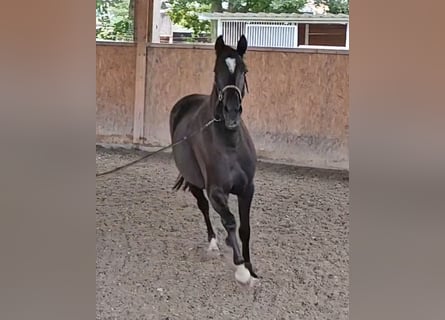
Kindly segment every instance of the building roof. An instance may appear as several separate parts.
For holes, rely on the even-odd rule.
[[[216,12],[212,13],[199,13],[199,19],[204,20],[224,20],[253,21],[251,20],[260,21],[289,21],[305,23],[349,23],[349,15],[345,14],[332,14],[328,13],[322,14],[295,13],[289,14],[265,13],[245,13]]]

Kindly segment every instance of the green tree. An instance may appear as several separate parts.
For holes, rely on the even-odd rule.
[[[96,38],[105,40],[126,41],[132,41],[134,32],[134,0],[96,0],[96,21],[100,23],[100,27],[96,29]]]
[[[195,1],[181,0],[168,1],[171,6],[169,15],[173,23],[181,25],[185,27],[193,30],[193,36],[196,37],[203,33],[210,33],[211,30],[209,21],[202,21],[198,19],[198,14],[204,12],[210,12],[212,8],[218,8],[212,1],[208,0],[199,0]]]
[[[249,12],[256,13],[260,12],[271,13],[298,13],[301,8],[306,4],[306,0],[228,0],[228,7],[227,11],[232,12],[242,12],[244,13]]]
[[[315,4],[320,5],[322,4],[328,6],[329,10],[328,12],[334,14],[349,14],[349,0],[315,0]]]
[[[256,13],[260,12],[271,13],[298,13],[301,8],[305,5],[306,0],[229,0],[225,1],[221,0],[196,0],[192,1],[184,0],[171,0],[166,1],[170,6],[169,16],[174,23],[193,30],[193,36],[196,37],[203,33],[208,34],[215,29],[211,25],[211,21],[200,21],[197,14],[204,12],[240,12],[244,13],[251,12]],[[224,8],[223,3],[228,5]]]

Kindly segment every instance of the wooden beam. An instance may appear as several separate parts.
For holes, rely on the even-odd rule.
[[[147,44],[149,40],[150,31],[149,22],[151,21],[150,16],[150,9],[152,0],[135,0],[135,11],[134,15],[135,19],[135,28],[136,32],[135,36],[136,46],[136,63],[135,94],[134,109],[133,132],[133,143],[138,144],[143,143],[145,139],[144,134],[145,110],[145,98],[146,80]]]
[[[299,24],[297,23],[295,27],[294,36],[294,46],[292,47],[297,48],[298,48],[299,44]]]
[[[161,6],[161,0],[152,0],[153,6],[152,12],[153,12],[152,16],[151,41],[153,43],[160,43],[160,37],[161,17],[161,12],[160,14]]]

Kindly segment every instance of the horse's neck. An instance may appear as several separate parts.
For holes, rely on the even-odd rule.
[[[215,142],[228,148],[235,148],[240,144],[241,140],[241,128],[237,128],[239,129],[233,131],[226,129],[226,128],[223,122],[217,122],[213,127],[212,134],[213,132]]]
[[[214,85],[212,91],[210,95],[210,104],[212,108],[213,112],[215,113],[218,102],[218,91],[216,87],[216,85]]]

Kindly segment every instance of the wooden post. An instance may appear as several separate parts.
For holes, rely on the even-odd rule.
[[[298,35],[299,31],[298,24],[295,26],[294,33],[294,43],[293,48],[298,48],[299,44],[299,39]]]
[[[307,22],[305,25],[305,39],[304,43],[306,46],[309,45],[309,25]]]
[[[136,46],[136,64],[135,93],[134,110],[133,133],[133,143],[139,144],[144,142],[145,100],[146,78],[147,47],[150,37],[150,23],[151,19],[150,14],[150,7],[152,7],[152,0],[135,0],[135,28],[136,32],[135,36]]]
[[[161,12],[160,14],[161,6],[161,0],[152,0],[153,8],[152,13],[153,11],[152,18],[152,26],[151,31],[152,29],[151,35],[152,33],[151,42],[154,43],[160,43],[160,37],[161,17]]]

